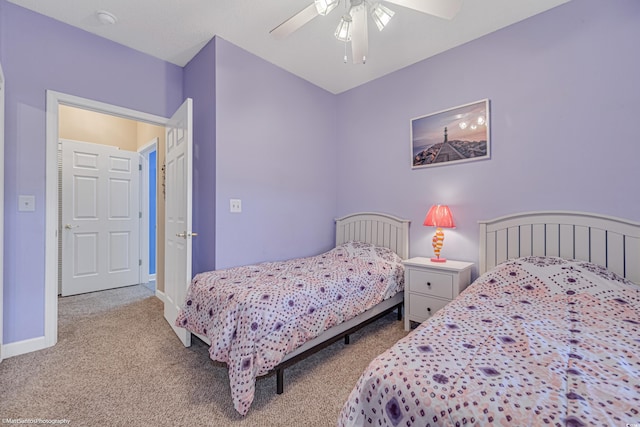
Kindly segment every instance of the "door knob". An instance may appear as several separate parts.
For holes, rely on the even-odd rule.
[[[198,233],[192,232],[183,232],[181,233],[176,233],[177,238],[178,237],[185,238],[185,239],[188,237],[195,237],[199,234]]]
[[[77,228],[80,226],[78,225],[72,226],[71,224],[67,224],[63,227],[68,230],[75,228]]]

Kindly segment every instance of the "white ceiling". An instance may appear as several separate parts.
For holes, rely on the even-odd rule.
[[[53,1],[32,0],[8,0],[13,3],[175,64],[185,66],[210,39],[216,35],[333,93],[339,93],[564,3],[570,0],[464,0],[459,14],[451,21],[445,20],[391,4],[386,5],[397,13],[382,33],[370,21],[369,30],[369,54],[366,64],[343,63],[344,44],[336,40],[333,34],[344,9],[344,2],[326,17],[319,16],[284,40],[276,40],[269,31],[313,2],[313,0],[60,0]],[[117,24],[108,26],[100,24],[96,16],[96,10],[107,10],[118,18]]]

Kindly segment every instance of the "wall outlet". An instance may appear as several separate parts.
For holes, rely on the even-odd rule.
[[[233,213],[241,213],[242,211],[241,199],[230,199],[230,212]]]
[[[35,211],[35,196],[33,195],[19,195],[18,202],[18,210],[22,212],[27,211]]]

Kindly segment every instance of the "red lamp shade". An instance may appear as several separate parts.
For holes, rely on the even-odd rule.
[[[448,206],[444,205],[433,205],[428,212],[424,221],[424,226],[433,226],[443,228],[454,228],[455,226],[452,214]]]
[[[442,228],[454,228],[455,226],[451,212],[448,206],[444,205],[433,205],[427,213],[424,223],[425,226],[436,226],[436,232],[432,240],[432,244],[434,251],[435,257],[431,258],[431,262],[446,262],[446,259],[440,257],[440,252],[443,246],[444,234]]]

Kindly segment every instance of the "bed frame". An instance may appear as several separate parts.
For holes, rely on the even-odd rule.
[[[564,211],[550,211],[546,212],[529,212],[510,215],[480,222],[480,275],[505,260],[525,256],[558,256],[563,258],[587,261],[603,266],[635,283],[640,285],[640,223],[614,217],[588,213]]]
[[[336,246],[351,241],[370,243],[393,250],[404,260],[408,258],[409,250],[409,221],[385,214],[379,213],[366,212],[352,214],[344,217],[335,219],[336,225]],[[284,369],[339,340],[344,339],[345,344],[349,344],[349,338],[350,334],[393,311],[397,309],[397,320],[402,321],[402,308],[404,300],[404,291],[399,293],[351,319],[327,330],[315,338],[305,343],[290,353],[272,370],[276,372],[277,394],[282,394],[284,390]],[[193,334],[209,345],[211,344],[207,337],[199,334]]]

